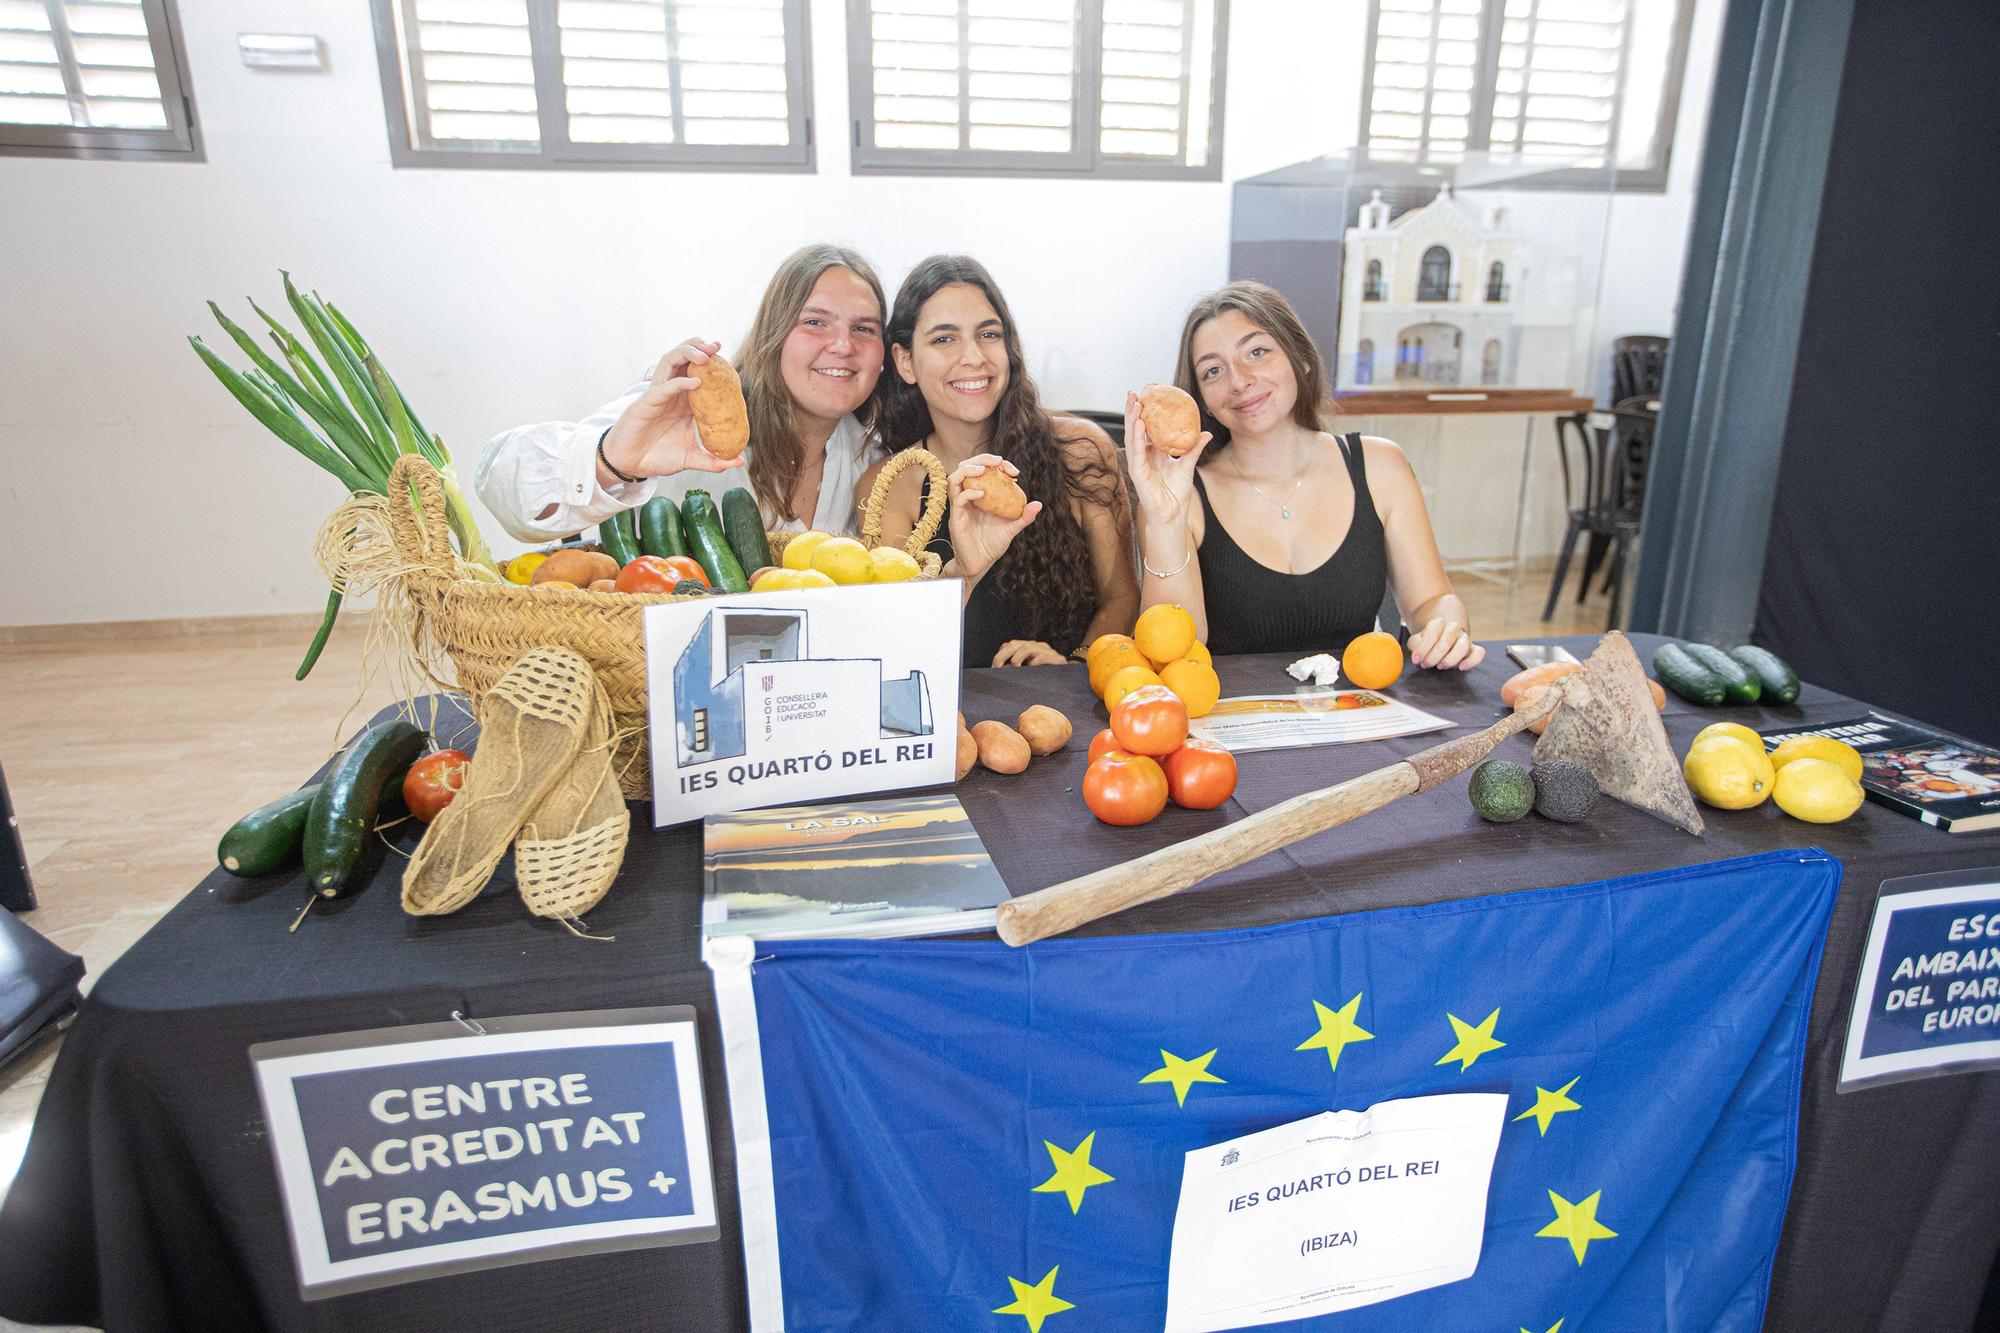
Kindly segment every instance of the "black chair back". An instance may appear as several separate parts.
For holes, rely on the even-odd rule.
[[[1612,356],[1612,402],[1619,403],[1631,398],[1656,399],[1661,391],[1670,340],[1660,336],[1643,335],[1620,337],[1614,341]]]

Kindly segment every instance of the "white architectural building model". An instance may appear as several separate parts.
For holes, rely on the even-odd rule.
[[[1490,223],[1472,206],[1456,198],[1448,181],[1430,203],[1393,218],[1378,189],[1361,209],[1359,224],[1345,229],[1336,382],[1340,389],[1403,386],[1506,385],[1518,382],[1524,286],[1532,267],[1532,245],[1505,228],[1505,209],[1494,208]]]

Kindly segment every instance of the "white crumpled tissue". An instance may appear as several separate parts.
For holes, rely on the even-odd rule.
[[[1339,681],[1339,659],[1332,654],[1322,653],[1295,661],[1285,669],[1296,680],[1321,686],[1331,686]]]

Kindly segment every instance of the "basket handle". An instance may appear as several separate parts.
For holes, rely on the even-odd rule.
[[[926,504],[905,544],[905,550],[913,557],[920,557],[943,524],[948,503],[948,479],[941,461],[929,451],[915,445],[893,455],[878,474],[862,511],[861,540],[864,546],[875,547],[881,543],[881,510],[891,484],[900,473],[912,465],[921,465],[926,469],[931,481]]]
[[[443,490],[437,470],[418,454],[404,454],[392,465],[387,484],[389,498],[388,517],[392,542],[402,558],[448,578],[456,576],[456,561],[446,520]],[[413,504],[395,503],[398,498],[413,493]]]

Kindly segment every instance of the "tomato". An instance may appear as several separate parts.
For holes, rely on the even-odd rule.
[[[404,802],[419,821],[428,823],[450,804],[464,784],[465,769],[471,758],[466,752],[455,749],[444,749],[422,757],[410,768],[404,780],[402,790]]]
[[[705,588],[712,587],[710,579],[696,560],[686,556],[665,557],[664,563],[677,574],[679,579],[692,579],[697,581]]]
[[[1188,735],[1189,720],[1185,703],[1169,689],[1155,685],[1133,690],[1110,709],[1110,726],[1120,749],[1134,753],[1158,757],[1167,755],[1179,748]]]
[[[1087,808],[1104,823],[1120,826],[1133,826],[1149,822],[1164,809],[1168,796],[1167,780],[1158,762],[1150,757],[1113,749],[1089,765],[1083,781],[1083,792]]]
[[[662,558],[641,554],[629,562],[619,571],[615,583],[616,591],[624,593],[669,593],[678,576]]]
[[[1089,747],[1087,764],[1094,763],[1105,753],[1118,747],[1112,731],[1108,727],[1099,731],[1093,738]]]
[[[1189,740],[1165,759],[1163,765],[1170,797],[1175,804],[1192,809],[1215,809],[1233,794],[1238,778],[1238,765],[1232,753],[1214,742],[1196,738]]]

